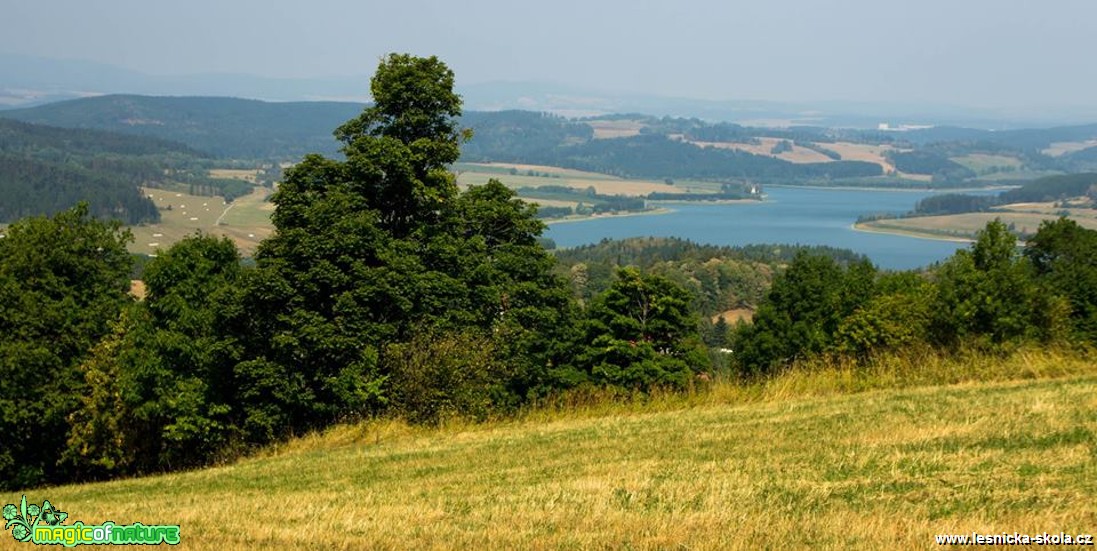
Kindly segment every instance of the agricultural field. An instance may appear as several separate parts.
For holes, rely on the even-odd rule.
[[[951,160],[979,174],[982,174],[993,169],[1012,171],[1020,170],[1024,165],[1018,158],[1009,156],[984,154],[969,154],[962,156],[952,157]]]
[[[702,147],[711,147],[736,150],[758,155],[773,157],[795,163],[808,163],[831,162],[830,158],[816,151],[796,145],[793,145],[791,150],[774,155],[770,152],[777,144],[786,140],[762,137],[756,139],[761,143],[755,144],[732,142],[713,142],[689,141],[689,143]]]
[[[1087,141],[1065,142],[1058,142],[1050,144],[1050,146],[1042,151],[1043,154],[1056,157],[1097,146],[1097,140],[1085,140]]]
[[[910,234],[923,237],[968,239],[974,237],[978,231],[984,229],[988,222],[999,219],[1017,232],[1026,233],[1035,233],[1042,222],[1058,219],[1062,211],[1070,212],[1070,218],[1083,227],[1097,230],[1097,209],[1069,209],[1055,208],[1051,203],[1027,203],[1000,207],[991,212],[986,212],[880,220],[858,224],[858,229],[895,233]]]
[[[590,120],[585,122],[594,130],[593,137],[596,139],[607,139],[631,137],[639,135],[642,128],[647,125],[642,121],[634,120]]]
[[[257,178],[258,176],[258,171],[254,169],[210,169],[209,172],[210,176],[214,178],[237,179],[254,184],[258,184]]]
[[[644,196],[652,192],[680,193],[686,190],[678,186],[672,186],[665,183],[646,180],[627,180],[609,175],[547,166],[503,163],[462,163],[455,166],[454,170],[458,176],[458,183],[463,186],[484,184],[490,179],[494,178],[511,188],[536,187],[549,185],[570,187],[581,191],[593,187],[598,194],[609,195]]]
[[[133,253],[155,254],[187,236],[199,231],[209,234],[230,237],[245,256],[252,254],[260,241],[274,231],[269,219],[274,206],[266,200],[271,190],[257,186],[252,193],[227,204],[218,196],[197,196],[170,190],[142,188],[142,192],[152,199],[161,212],[161,223],[129,227],[136,239],[130,248]]]
[[[890,163],[885,156],[886,152],[891,150],[904,151],[885,144],[883,145],[861,144],[845,142],[837,142],[833,143],[824,144],[826,148],[834,151],[840,154],[843,160],[852,161],[862,161],[875,163],[880,165],[883,169],[885,173],[890,173],[896,170],[893,164]]]
[[[927,371],[942,379],[955,368],[955,383],[880,389],[886,376],[858,369],[791,374],[752,387],[718,380],[709,391],[620,402],[591,398],[533,411],[516,420],[425,428],[384,420],[339,426],[283,444],[249,459],[202,470],[118,481],[27,490],[28,501],[48,500],[75,521],[179,525],[184,549],[316,548],[331,549],[932,549],[937,533],[1097,533],[1097,373],[1094,362],[1042,353],[989,361],[911,366],[913,377],[895,373],[895,381],[915,381]],[[24,549],[5,534],[0,549]],[[18,503],[21,494],[3,493],[0,503]],[[981,369],[987,383],[967,379]]]

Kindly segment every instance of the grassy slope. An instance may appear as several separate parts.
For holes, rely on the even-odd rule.
[[[521,420],[427,430],[388,421],[338,427],[229,466],[150,478],[29,491],[30,501],[51,500],[77,520],[181,524],[184,548],[201,549],[268,547],[372,549],[511,548],[553,549],[920,548],[933,548],[933,534],[944,532],[1097,532],[1097,366],[1089,359],[1040,354],[1019,354],[1005,361],[923,359],[906,365],[907,374],[849,370],[839,365],[750,387],[721,383],[709,392],[656,398],[644,403],[580,402],[581,406],[533,412]],[[962,381],[948,386],[894,387],[932,379]],[[16,494],[1,494],[0,503],[18,502]],[[4,535],[0,548],[19,547]],[[976,376],[998,382],[962,382]]]

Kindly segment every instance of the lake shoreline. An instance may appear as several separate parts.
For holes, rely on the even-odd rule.
[[[859,222],[851,225],[851,229],[867,233],[872,233],[894,235],[922,239],[952,242],[959,243],[973,243],[974,239],[968,238],[946,236],[928,233],[924,233],[913,230],[909,230],[871,226],[867,223],[863,222]]]
[[[573,215],[572,217],[545,220],[545,225],[552,225],[568,223],[575,223],[592,221],[634,217],[660,215],[669,214],[675,212],[672,208],[657,208],[639,212],[631,212],[608,214],[603,214],[584,216]]]

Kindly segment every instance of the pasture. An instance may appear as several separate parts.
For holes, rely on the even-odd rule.
[[[387,419],[342,426],[295,440],[236,463],[196,471],[110,482],[27,490],[29,501],[47,500],[70,515],[69,522],[179,524],[184,549],[316,548],[331,549],[931,549],[939,533],[1095,533],[1097,523],[1097,368],[1091,359],[1024,350],[1007,358],[921,358],[904,366],[821,367],[746,386],[718,379],[708,391],[615,401],[579,395],[512,420],[422,428]],[[24,549],[5,534],[0,549]],[[18,503],[20,493],[5,493],[0,503]]]
[[[146,254],[155,254],[187,236],[200,231],[208,234],[230,237],[245,256],[252,254],[260,241],[274,231],[269,219],[274,206],[265,200],[271,191],[257,186],[251,194],[238,198],[232,203],[225,203],[221,196],[197,196],[175,191],[151,188],[142,188],[142,192],[152,200],[160,210],[161,222],[129,227],[136,239],[130,247],[131,252]]]

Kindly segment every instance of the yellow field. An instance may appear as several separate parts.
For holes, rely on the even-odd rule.
[[[274,206],[264,201],[271,191],[258,187],[252,194],[238,198],[231,204],[226,204],[221,197],[197,196],[151,188],[142,188],[142,192],[151,198],[160,210],[161,223],[129,227],[135,237],[135,242],[129,247],[132,252],[155,255],[159,250],[165,250],[178,241],[198,231],[213,235],[226,236],[233,240],[244,255],[252,254],[260,241],[274,231],[269,219]]]
[[[435,430],[384,420],[335,427],[229,465],[197,471],[111,482],[27,490],[30,502],[50,501],[74,521],[181,525],[182,549],[306,548],[311,549],[936,549],[934,535],[952,533],[1097,533],[1097,368],[1092,360],[1044,351],[1001,358],[972,357],[946,360],[930,355],[903,368],[830,366],[748,386],[718,380],[708,391],[631,400],[576,397],[517,419],[474,425],[455,422]],[[0,549],[28,549],[3,533]],[[949,378],[955,382],[915,387],[919,380]],[[0,503],[17,503],[22,492],[0,494]]]
[[[872,162],[880,165],[886,173],[895,171],[895,167],[885,158],[884,153],[891,150],[898,150],[889,145],[880,145],[860,144],[844,142],[826,143],[825,147],[834,151],[841,155],[843,160]]]

